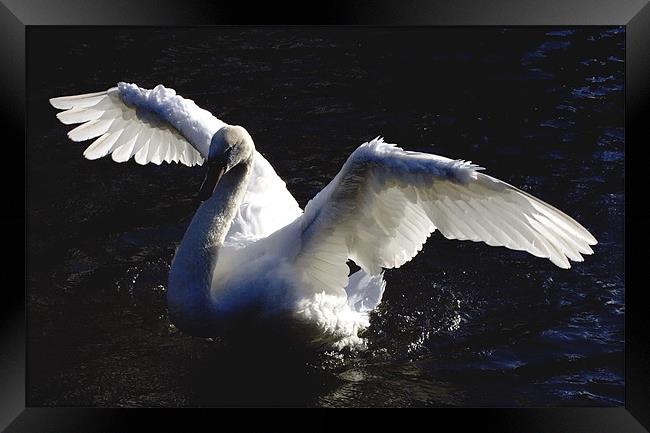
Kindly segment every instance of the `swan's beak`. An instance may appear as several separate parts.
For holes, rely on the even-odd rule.
[[[200,201],[204,201],[211,197],[212,194],[221,177],[222,177],[226,169],[225,163],[212,163],[208,165],[206,175],[200,189],[197,197]]]

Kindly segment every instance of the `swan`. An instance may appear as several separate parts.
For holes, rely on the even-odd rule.
[[[82,154],[91,161],[109,155],[118,163],[133,158],[138,164],[179,162],[187,166],[206,165],[206,174],[198,195],[198,207],[173,257],[166,293],[170,320],[182,333],[209,338],[240,323],[277,320],[311,344],[331,348],[363,348],[366,342],[358,333],[369,326],[369,314],[381,301],[386,285],[383,276],[384,269],[399,268],[413,258],[436,229],[448,239],[480,241],[490,245],[522,250],[567,269],[572,261],[581,262],[597,241],[583,226],[556,208],[511,185],[481,172],[483,168],[470,162],[405,150],[378,137],[359,146],[348,158],[338,174],[302,210],[268,161],[256,149],[252,138],[243,126],[229,125],[162,84],[148,90],[123,81],[105,91],[49,99],[63,124],[81,124],[66,134],[74,142],[95,139]],[[357,264],[360,269],[349,276],[348,260]]]

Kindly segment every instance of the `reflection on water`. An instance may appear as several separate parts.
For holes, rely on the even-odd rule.
[[[54,37],[44,29],[34,31],[32,41],[43,45],[31,56],[29,98],[29,308],[28,397],[30,405],[137,406],[240,405],[403,406],[622,405],[623,395],[623,319],[625,311],[622,226],[624,169],[622,28],[536,29],[224,29],[164,31],[146,29],[60,30],[55,48],[46,43]],[[244,125],[302,206],[332,178],[355,146],[380,134],[406,148],[473,160],[495,175],[557,206],[584,224],[599,239],[595,254],[566,272],[526,254],[469,242],[448,241],[435,232],[420,254],[402,269],[386,271],[388,285],[383,304],[371,316],[367,352],[306,352],[289,341],[265,338],[244,331],[234,340],[188,338],[169,324],[165,304],[167,275],[173,253],[194,210],[192,198],[201,182],[202,169],[165,165],[157,167],[83,160],[82,146],[68,141],[47,103],[47,97],[94,91],[110,86],[121,79],[149,87],[162,82],[227,121]]]

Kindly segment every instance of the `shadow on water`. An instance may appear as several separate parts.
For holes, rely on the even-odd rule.
[[[246,340],[238,342],[194,340],[193,344],[191,381],[192,397],[192,405],[204,406],[313,406],[319,396],[335,389],[343,382],[330,372],[318,368],[313,365],[318,362],[319,354],[313,351],[278,340],[247,338],[246,333],[237,337]]]

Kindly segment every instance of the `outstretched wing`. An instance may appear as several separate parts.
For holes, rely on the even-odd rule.
[[[420,250],[431,233],[437,229],[448,239],[481,241],[491,245],[526,251],[536,256],[547,258],[561,268],[570,268],[569,260],[583,261],[581,254],[591,254],[596,240],[584,227],[562,212],[525,192],[497,179],[478,172],[481,168],[468,162],[453,160],[434,155],[407,151],[378,139],[360,146],[349,158],[335,178],[306,206],[304,214],[296,221],[302,236],[302,244],[294,262],[305,282],[310,284],[314,290],[342,294],[348,278],[347,260],[351,259],[372,276],[379,274],[382,268],[396,268],[411,260]]]
[[[136,85],[120,82],[117,86],[102,92],[53,98],[49,102],[57,109],[66,110],[57,114],[58,119],[65,124],[81,124],[67,134],[72,141],[96,140],[83,152],[87,159],[97,159],[111,154],[113,160],[120,162],[128,161],[132,156],[138,164],[170,162],[180,162],[188,166],[201,165],[207,157],[212,136],[221,128],[227,124],[195,104],[192,100],[181,97],[172,89],[159,85],[150,90],[141,88]],[[256,151],[254,159],[254,167],[244,198],[226,239],[235,244],[243,244],[267,235],[293,221],[303,212],[284,183],[263,156]]]
[[[169,162],[180,162],[188,166],[201,165],[207,156],[211,138],[217,130],[226,124],[198,106],[191,100],[183,98],[173,90],[160,85],[150,90],[141,88],[135,85],[121,82],[117,86],[101,92],[54,98],[50,99],[50,103],[57,109],[66,110],[57,114],[57,118],[64,124],[82,124],[68,132],[68,137],[74,141],[96,140],[84,151],[84,156],[89,159],[97,159],[110,154],[115,162],[127,162],[132,156],[138,164]]]

